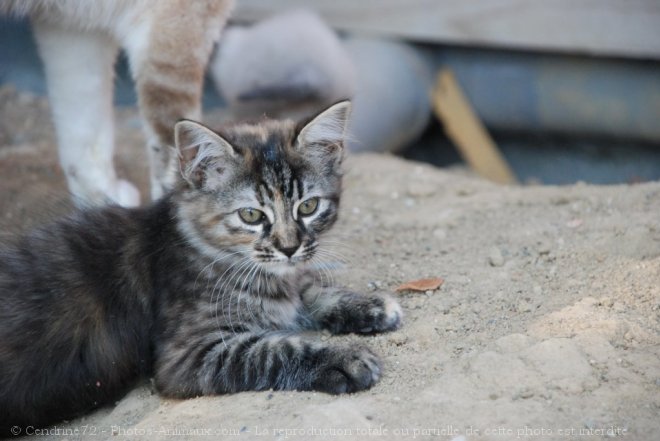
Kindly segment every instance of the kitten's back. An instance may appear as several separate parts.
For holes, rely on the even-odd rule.
[[[143,240],[139,231],[145,229],[140,212],[117,207],[110,207],[100,210],[83,211],[34,231],[7,247],[0,248],[0,380],[0,439],[10,426],[41,425],[72,417],[120,397],[140,374],[149,369],[150,358],[148,333],[151,316],[147,289],[148,266],[140,256]]]

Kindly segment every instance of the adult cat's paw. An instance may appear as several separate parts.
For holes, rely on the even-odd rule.
[[[123,180],[118,180],[115,187],[115,196],[114,200],[120,205],[126,207],[136,207],[140,205],[140,194],[138,189],[134,185],[127,181]]]
[[[355,347],[343,347],[333,348],[327,352],[315,379],[312,384],[312,389],[333,394],[352,393],[370,388],[379,380],[381,373],[381,364],[379,359],[372,351],[365,347],[359,346]]]

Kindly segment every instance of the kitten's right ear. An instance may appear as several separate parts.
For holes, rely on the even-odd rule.
[[[220,165],[237,157],[237,153],[230,143],[212,130],[199,123],[188,120],[181,120],[175,125],[174,132],[175,142],[179,155],[179,161],[180,171],[183,179],[196,188],[200,188],[207,180],[209,172],[219,176],[227,171]]]

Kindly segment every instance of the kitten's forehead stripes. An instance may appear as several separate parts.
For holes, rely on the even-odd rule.
[[[285,203],[283,208],[290,210],[293,203],[303,195],[303,188],[301,176],[302,172],[301,168],[292,157],[292,152],[287,150],[284,143],[292,141],[283,139],[281,134],[270,134],[265,143],[253,147],[255,153],[251,157],[250,166],[255,183],[255,195],[259,203],[263,205],[267,203],[278,205],[274,202],[281,200]]]

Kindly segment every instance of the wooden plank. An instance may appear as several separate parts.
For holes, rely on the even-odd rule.
[[[601,55],[660,59],[660,0],[386,0],[238,0],[233,18],[238,21],[254,21],[290,9],[306,8],[318,11],[330,24],[338,29],[362,33],[401,37],[413,40],[464,45],[594,54]]]
[[[444,69],[438,75],[437,83],[433,93],[433,103],[435,114],[441,121],[448,136],[457,147],[461,155],[475,172],[484,177],[498,183],[507,184],[512,184],[517,182],[514,174],[485,128],[478,118],[465,97],[452,72],[448,69]]]

